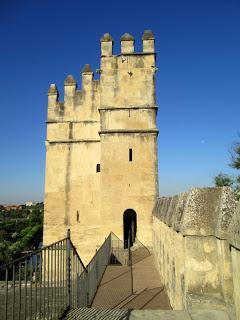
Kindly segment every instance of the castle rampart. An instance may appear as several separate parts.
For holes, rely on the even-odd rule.
[[[98,72],[100,76],[99,80],[94,80],[94,73],[89,63],[84,66],[81,73],[82,87],[78,89],[77,82],[71,74],[67,76],[64,83],[64,101],[59,101],[59,93],[55,84],[51,84],[48,93],[48,109],[46,151],[45,205],[44,220],[44,246],[65,237],[67,230],[71,229],[71,239],[86,265],[111,231],[121,239],[132,245],[137,237],[144,245],[152,248],[158,269],[167,290],[172,308],[190,311],[177,313],[205,319],[205,310],[202,314],[202,309],[213,310],[209,314],[210,319],[214,313],[216,320],[221,313],[226,318],[225,310],[231,318],[240,320],[240,209],[230,188],[195,188],[178,196],[158,198],[158,175],[157,142],[158,130],[156,124],[157,111],[155,86],[156,58],[153,33],[148,29],[142,36],[143,52],[135,52],[135,41],[132,35],[125,33],[120,40],[121,53],[113,54],[113,39],[109,33],[104,34],[100,41],[101,60]]]
[[[174,309],[207,309],[226,310],[233,320],[236,312],[240,320],[240,268],[240,249],[239,224],[240,209],[230,188],[206,188],[198,189],[194,188],[177,196],[159,198],[153,212],[153,249],[158,269],[167,289],[171,304]]]

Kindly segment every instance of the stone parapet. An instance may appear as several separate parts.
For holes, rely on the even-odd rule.
[[[228,187],[222,188],[194,188],[187,192],[171,197],[163,197],[158,199],[153,210],[153,250],[158,270],[167,289],[171,304],[174,309],[213,309],[227,311],[231,319],[240,319],[240,234],[240,204],[236,201],[233,191]]]
[[[172,197],[163,197],[159,198],[153,211],[153,215],[170,227],[179,232],[184,236],[214,236],[218,238],[227,240],[232,245],[240,249],[240,233],[239,228],[240,224],[239,211],[236,210],[237,204],[233,191],[228,187],[218,187],[214,188],[193,188],[189,191]]]

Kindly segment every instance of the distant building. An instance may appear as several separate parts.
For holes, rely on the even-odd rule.
[[[35,203],[31,201],[27,201],[25,204],[25,206],[29,207],[35,205]]]
[[[22,205],[9,205],[4,207],[6,211],[15,210],[21,210],[22,209]]]

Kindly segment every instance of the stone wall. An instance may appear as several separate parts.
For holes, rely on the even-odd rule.
[[[158,131],[156,125],[156,118],[157,110],[155,92],[156,55],[154,51],[154,37],[151,31],[145,31],[142,38],[143,50],[135,53],[134,44],[134,39],[130,34],[125,34],[121,37],[120,44],[121,52],[113,55],[113,40],[110,34],[106,34],[101,38],[100,49],[101,56],[100,60],[99,79],[94,79],[94,72],[87,63],[81,72],[82,86],[78,87],[76,81],[72,75],[67,76],[64,83],[64,96],[63,101],[59,101],[59,93],[55,84],[51,84],[48,93],[48,117],[47,121],[44,228],[43,244],[47,245],[65,237],[67,229],[71,229],[71,238],[86,265],[95,253],[96,248],[102,244],[105,238],[112,231],[122,240],[124,235],[124,226],[123,215],[126,210],[130,209],[136,211],[136,222],[137,236],[145,245],[152,246],[152,211],[158,195],[157,140]],[[132,155],[130,161],[130,151]]]
[[[196,188],[176,196],[159,198],[153,211],[153,250],[157,266],[163,281],[166,286],[173,309],[214,309],[227,311],[231,318],[235,318],[235,311],[240,320],[240,206],[236,201],[233,193],[230,188]]]

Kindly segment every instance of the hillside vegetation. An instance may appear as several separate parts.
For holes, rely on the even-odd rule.
[[[41,203],[36,205],[29,207],[22,206],[22,209],[13,210],[7,211],[1,208],[0,215],[0,265],[4,264],[13,260],[20,257],[29,251],[37,249],[42,241],[43,227],[43,204]]]

